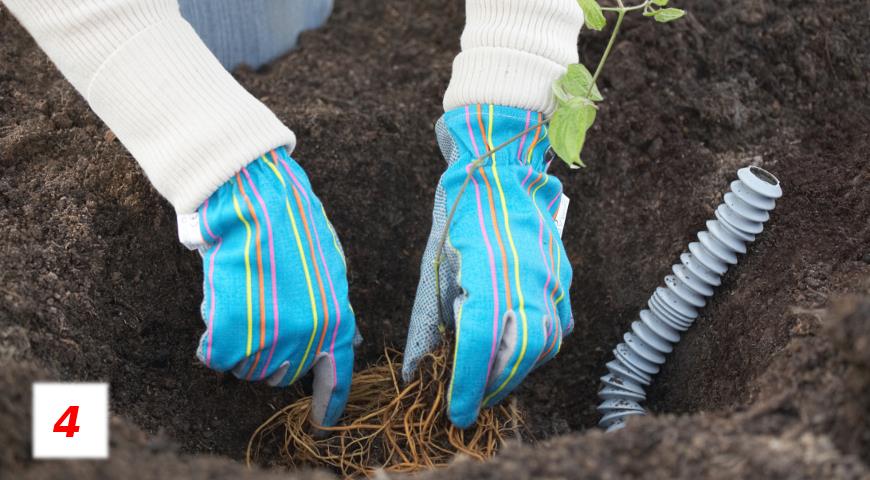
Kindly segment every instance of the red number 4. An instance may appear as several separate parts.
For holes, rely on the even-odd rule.
[[[76,425],[76,421],[79,409],[79,406],[69,406],[67,409],[54,425],[53,432],[65,433],[67,437],[73,437],[75,433],[79,432],[80,427]],[[67,425],[61,425],[67,418],[69,419]]]

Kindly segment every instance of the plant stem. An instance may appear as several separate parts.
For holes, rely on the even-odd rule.
[[[650,0],[644,1],[644,3],[628,7],[601,7],[602,12],[603,11],[617,12],[622,11],[628,12],[630,11],[639,10],[644,8],[650,4]]]
[[[605,63],[611,51],[614,44],[627,10],[624,6],[622,0],[616,0],[619,6],[617,10],[618,12],[618,18],[610,37],[609,41],[603,54],[597,66],[592,78],[589,89],[587,93],[587,98],[591,96],[591,93],[603,69]]]
[[[446,325],[442,310],[440,279],[440,267],[443,257],[444,248],[451,223],[457,209],[459,201],[462,197],[471,179],[475,169],[479,168],[484,162],[486,158],[491,156],[532,131],[548,124],[551,120],[547,119],[524,130],[502,143],[485,152],[476,158],[470,165],[465,179],[459,190],[446,219],[445,224],[436,248],[437,253],[433,265],[435,270],[436,298],[438,309],[438,317],[442,325]]]

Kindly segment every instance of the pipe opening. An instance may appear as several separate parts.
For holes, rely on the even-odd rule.
[[[749,169],[754,176],[767,183],[775,186],[779,184],[778,180],[775,176],[763,169],[759,167],[752,166]]]

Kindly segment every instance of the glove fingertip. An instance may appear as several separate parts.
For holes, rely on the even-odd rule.
[[[270,386],[275,387],[283,387],[287,385],[285,377],[290,367],[289,361],[284,361],[279,365],[278,369],[274,372],[266,379],[266,383]]]
[[[442,336],[438,328],[438,324],[433,322],[425,322],[417,317],[413,317],[411,322],[404,352],[402,368],[402,373],[403,381],[408,382],[412,380],[421,359],[427,354],[435,350],[441,342]]]
[[[403,360],[402,369],[402,373],[401,371],[403,381],[406,383],[410,382],[413,378],[414,374],[416,371],[419,358],[413,357],[406,354]]]
[[[349,395],[352,372],[352,365],[339,365],[334,355],[321,352],[317,357],[313,369],[314,375],[311,412],[310,417],[314,424],[327,427],[335,425],[339,419],[345,407]]]
[[[480,405],[478,404],[473,407],[469,405],[460,405],[460,403],[455,400],[450,405],[448,412],[448,418],[454,426],[460,429],[465,429],[471,427],[476,422],[480,409]]]

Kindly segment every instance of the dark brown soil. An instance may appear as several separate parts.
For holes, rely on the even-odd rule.
[[[870,7],[865,0],[819,1],[698,0],[687,4],[689,18],[666,26],[630,17],[601,83],[606,100],[586,149],[587,170],[556,169],[572,201],[564,239],[576,271],[571,296],[578,327],[558,358],[528,380],[517,396],[541,445],[511,446],[487,466],[464,461],[432,477],[657,477],[854,478],[870,476],[870,171],[870,48]],[[239,477],[245,441],[256,426],[295,395],[212,373],[194,359],[201,280],[197,256],[177,244],[172,208],[155,194],[134,162],[4,8],[0,9],[0,471],[34,477]],[[358,367],[376,360],[383,345],[402,346],[429,220],[435,184],[442,168],[432,132],[463,24],[463,2],[358,0],[340,3],[326,28],[303,35],[300,48],[261,71],[238,71],[238,78],[293,128],[300,140],[296,155],[308,171],[344,243],[350,262],[351,295],[366,342],[358,354]],[[655,416],[637,420],[622,432],[606,436],[595,429],[598,379],[614,345],[683,248],[712,212],[739,166],[756,164],[776,174],[786,190],[765,231],[727,279],[695,327],[685,335],[649,393]],[[35,379],[111,381],[112,392],[112,459],[107,462],[34,462],[29,455],[30,383]],[[595,63],[606,36],[584,32],[578,45],[585,64]],[[285,472],[250,471],[251,477],[268,478]]]

